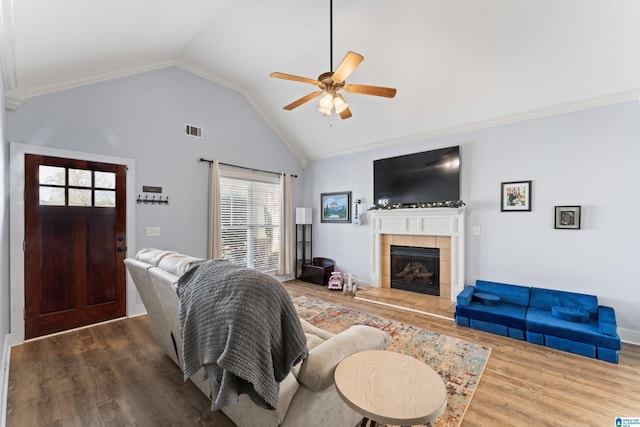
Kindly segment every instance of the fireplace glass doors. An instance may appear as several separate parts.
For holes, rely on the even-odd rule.
[[[439,276],[439,256],[440,248],[428,248],[392,245],[390,248],[391,262],[391,288],[438,296],[440,295]]]

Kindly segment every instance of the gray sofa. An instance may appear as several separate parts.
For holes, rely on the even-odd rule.
[[[377,329],[362,325],[353,326],[342,333],[334,334],[320,329],[301,319],[301,323],[307,339],[308,357],[294,369],[281,383],[276,411],[267,410],[256,405],[246,395],[242,395],[237,403],[221,409],[236,424],[241,427],[290,426],[335,426],[353,427],[362,417],[343,402],[336,391],[333,376],[337,364],[346,357],[356,352],[373,349],[386,349],[392,343],[389,335]],[[147,310],[154,339],[171,359],[182,369],[182,345],[179,320],[179,300],[175,290],[178,278],[189,269],[191,263],[200,259],[168,251],[153,249],[142,249],[134,258],[126,258],[125,263],[128,271]],[[204,368],[189,379],[210,399],[210,384],[204,377]]]

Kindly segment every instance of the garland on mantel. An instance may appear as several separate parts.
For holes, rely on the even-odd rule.
[[[466,205],[462,200],[456,200],[454,201],[426,202],[415,203],[393,204],[379,205],[377,204],[368,209],[369,211],[376,210],[387,210],[402,209],[425,208],[459,208]]]

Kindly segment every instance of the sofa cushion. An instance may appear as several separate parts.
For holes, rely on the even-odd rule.
[[[280,425],[286,417],[292,402],[299,388],[299,384],[291,373],[280,383],[280,387],[276,409],[274,410],[266,409],[254,403],[247,393],[239,396],[237,403],[233,404],[222,409],[222,411],[234,421],[234,424],[245,427],[276,427]]]
[[[599,332],[606,335],[615,336],[617,335],[617,325],[614,308],[606,306],[599,306],[598,313],[599,328]]]
[[[308,352],[308,356],[303,362],[297,380],[313,391],[321,391],[334,384],[334,374],[336,366],[345,358],[359,351],[374,349],[387,349],[391,343],[391,337],[384,331],[365,325],[354,325],[348,329],[328,339]]]
[[[191,264],[197,261],[201,261],[201,259],[185,255],[175,253],[173,254],[169,254],[163,257],[159,260],[158,267],[176,276],[182,276],[191,266]]]
[[[476,302],[472,302],[467,306],[458,305],[456,308],[456,316],[462,316],[471,319],[481,320],[486,322],[495,323],[513,328],[521,329],[525,329],[525,319],[527,308],[523,306],[505,303],[497,305],[491,306],[484,305]]]
[[[513,304],[525,307],[529,305],[529,287],[480,280],[476,280],[476,292],[486,293],[499,296],[502,302]]]
[[[595,358],[596,356],[596,346],[590,343],[579,342],[577,341],[564,338],[560,338],[552,335],[545,335],[545,346],[572,353],[588,357]]]
[[[479,292],[475,292],[473,296],[473,299],[477,302],[484,305],[494,306],[500,304],[501,299],[499,296],[488,293]]]
[[[593,295],[582,294],[555,290],[536,288],[531,288],[530,299],[530,307],[546,310],[550,312],[553,306],[560,306],[581,308],[587,311],[594,320],[597,316],[598,304],[597,297]]]
[[[599,333],[598,320],[589,318],[587,323],[577,323],[553,317],[549,310],[530,307],[527,312],[526,319],[526,327],[527,331],[563,338],[579,342],[587,343],[618,350],[621,348],[619,336],[610,336]]]
[[[589,320],[589,314],[586,310],[579,308],[575,307],[559,306],[553,306],[551,310],[552,316],[556,318],[572,322],[583,323],[587,323]]]
[[[473,295],[475,291],[475,287],[473,286],[465,286],[463,290],[458,294],[456,298],[456,302],[458,306],[463,305],[465,306],[470,304],[472,301]]]
[[[164,257],[171,254],[176,254],[176,252],[158,249],[150,248],[144,248],[136,253],[136,259],[143,262],[157,266],[162,259]]]

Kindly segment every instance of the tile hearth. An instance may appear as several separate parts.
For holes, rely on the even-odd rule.
[[[450,320],[454,320],[454,316],[456,303],[445,298],[422,294],[390,288],[384,288],[371,287],[359,289],[356,294],[355,299],[394,307],[419,313],[445,318]]]

